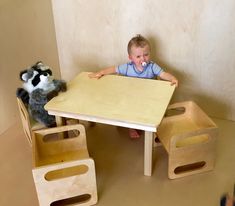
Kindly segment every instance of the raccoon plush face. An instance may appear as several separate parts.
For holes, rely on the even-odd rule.
[[[52,72],[49,67],[45,65],[41,62],[37,62],[37,63],[30,68],[30,69],[22,71],[20,74],[20,79],[24,82],[23,85],[24,89],[29,93],[39,88],[44,90],[47,91],[51,91],[55,89],[54,84],[52,84],[53,79]]]
[[[49,114],[44,108],[45,104],[51,99],[59,94],[59,92],[63,92],[67,90],[66,82],[62,80],[53,79],[52,72],[49,67],[45,65],[41,62],[38,62],[32,66],[24,71],[20,72],[20,78],[23,82],[23,88],[17,88],[16,93],[17,97],[21,99],[27,107],[32,118],[48,127],[55,126],[55,117]]]

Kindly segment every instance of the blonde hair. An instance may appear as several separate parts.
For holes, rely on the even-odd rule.
[[[148,45],[150,49],[150,46],[149,41],[141,35],[139,34],[138,34],[130,40],[127,47],[128,54],[130,55],[131,51],[131,49],[134,45],[136,47],[140,47],[142,48],[146,46],[147,45]]]

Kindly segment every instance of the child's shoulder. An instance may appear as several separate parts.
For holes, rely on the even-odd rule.
[[[149,61],[149,64],[157,64],[155,62],[151,61]]]

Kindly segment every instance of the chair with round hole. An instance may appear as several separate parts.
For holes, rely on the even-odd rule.
[[[157,135],[163,146],[166,150],[168,154],[168,178],[173,179],[199,173],[208,171],[213,170],[215,163],[216,140],[218,135],[218,128],[214,122],[207,115],[195,102],[191,101],[182,102],[173,104],[168,107],[167,112],[175,112],[178,114],[168,115],[166,114],[158,128]]]
[[[86,135],[84,126],[80,124],[76,124],[72,125],[60,126],[59,127],[44,129],[33,132],[33,140],[32,152],[33,160],[33,167],[32,171],[36,189],[39,202],[41,206],[56,205],[71,205],[85,206],[94,205],[97,201],[97,193],[95,167],[94,160],[89,157],[86,142]],[[68,138],[61,138],[60,134],[65,132],[68,133]]]

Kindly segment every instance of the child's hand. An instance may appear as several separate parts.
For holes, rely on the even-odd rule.
[[[163,72],[160,73],[160,78],[164,80],[170,81],[171,83],[171,85],[176,85],[174,86],[178,87],[178,79],[176,77],[169,73],[163,71]]]
[[[178,80],[176,78],[172,78],[174,79],[171,79],[171,85],[176,85],[174,86],[178,87]]]
[[[87,75],[91,78],[94,78],[98,79],[102,77],[104,75],[100,72],[96,72],[94,73],[90,73]]]

